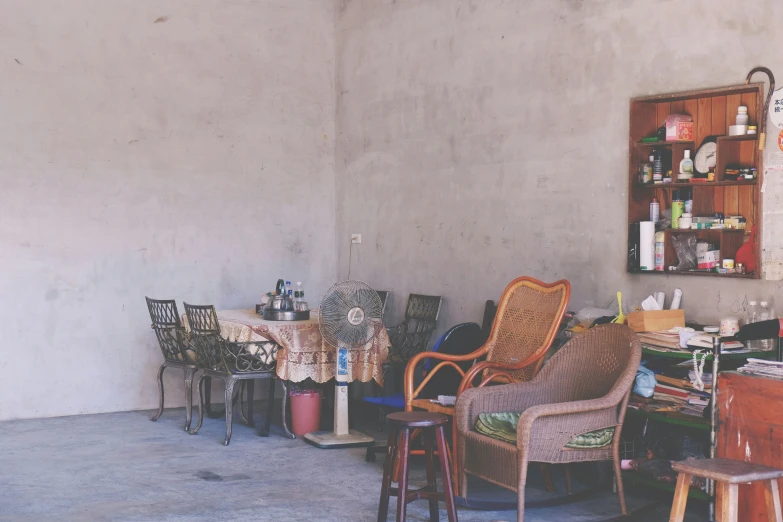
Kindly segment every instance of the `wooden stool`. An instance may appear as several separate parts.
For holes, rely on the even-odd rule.
[[[390,428],[387,457],[384,463],[384,471],[378,515],[378,522],[386,522],[390,494],[396,494],[398,498],[397,507],[397,522],[405,521],[407,503],[424,498],[429,501],[430,521],[439,521],[438,501],[445,501],[449,522],[458,522],[454,501],[448,455],[443,426],[450,420],[447,416],[439,413],[421,412],[400,412],[387,415],[387,420]],[[427,478],[427,485],[417,490],[408,491],[408,461],[411,430],[415,428],[421,430],[425,451]],[[435,474],[433,448],[433,439],[437,442],[444,492],[438,492]],[[399,452],[400,462],[400,476],[398,488],[391,487],[395,458]]]
[[[765,496],[769,522],[783,522],[777,479],[783,477],[783,470],[745,462],[726,459],[703,459],[701,460],[690,460],[672,463],[672,468],[679,473],[669,522],[682,522],[684,516],[691,476],[701,477],[715,481],[717,488],[721,490],[721,506],[716,506],[716,520],[723,522],[738,522],[738,484],[759,481],[765,481]]]

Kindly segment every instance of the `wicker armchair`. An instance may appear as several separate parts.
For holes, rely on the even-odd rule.
[[[186,405],[186,420],[185,431],[189,431],[192,417],[192,383],[194,375],[198,371],[195,354],[190,346],[187,334],[181,323],[175,300],[158,300],[145,297],[152,322],[152,328],[155,332],[164,360],[159,369],[157,376],[159,392],[159,408],[157,412],[150,420],[155,422],[162,415],[164,407],[164,396],[163,375],[164,371],[168,366],[184,370],[184,378]]]
[[[245,423],[252,426],[252,407],[254,379],[264,378],[269,379],[269,399],[265,428],[259,432],[261,436],[268,436],[274,402],[276,357],[278,346],[275,342],[234,342],[221,338],[219,324],[214,306],[195,306],[184,303],[191,334],[191,339],[196,351],[199,369],[203,371],[198,383],[199,403],[199,418],[197,427],[189,433],[196,434],[202,425],[205,407],[205,400],[203,386],[204,381],[212,377],[221,378],[225,383],[225,400],[226,432],[224,445],[228,445],[231,439],[234,395],[234,388],[237,382],[247,382],[245,387],[249,413]],[[286,406],[284,395],[283,404],[283,414]],[[239,411],[242,415],[241,401]]]
[[[552,357],[539,374],[529,382],[467,390],[457,398],[458,463],[460,467],[461,491],[467,495],[467,474],[473,475],[518,492],[518,522],[524,520],[524,491],[529,462],[560,463],[613,460],[621,511],[625,515],[626,509],[620,468],[619,449],[622,425],[630,392],[641,358],[641,346],[634,332],[625,326],[609,324],[597,327],[572,339]],[[475,428],[480,413],[521,412],[517,428],[517,444],[513,445],[478,433]],[[575,436],[606,428],[614,428],[613,441],[609,446],[586,449],[571,449],[565,447]]]
[[[520,277],[511,282],[504,291],[500,299],[488,339],[482,347],[469,354],[458,356],[434,352],[424,352],[414,356],[407,365],[404,384],[406,411],[421,409],[454,416],[455,408],[434,403],[419,397],[429,380],[445,367],[449,367],[463,377],[459,387],[451,392],[458,396],[466,389],[472,386],[477,377],[481,376],[480,388],[494,380],[506,382],[526,381],[537,373],[554,338],[570,297],[570,283],[564,280],[548,284],[529,277]],[[415,382],[415,367],[426,358],[439,361],[420,384]],[[486,359],[472,365],[467,372],[462,369],[458,363]],[[454,476],[455,493],[460,494],[458,476]],[[457,442],[456,429],[453,430],[452,449]],[[457,475],[460,470],[452,464],[452,471]]]

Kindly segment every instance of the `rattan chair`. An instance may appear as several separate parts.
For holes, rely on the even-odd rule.
[[[158,300],[145,297],[152,322],[152,328],[155,332],[164,360],[159,369],[157,376],[159,392],[159,408],[157,412],[150,420],[157,421],[163,413],[164,405],[164,393],[163,376],[164,370],[168,367],[178,368],[184,370],[184,378],[186,405],[186,420],[185,431],[190,430],[192,415],[192,383],[194,375],[198,371],[195,354],[190,346],[187,334],[181,323],[175,300]]]
[[[443,406],[418,397],[429,381],[445,367],[462,375],[460,386],[451,392],[457,396],[472,385],[477,377],[481,377],[480,387],[486,385],[492,381],[517,382],[528,380],[537,373],[556,334],[570,296],[570,283],[562,279],[550,285],[529,277],[520,277],[510,283],[501,296],[487,341],[481,348],[469,354],[458,356],[434,352],[425,352],[415,355],[407,365],[404,384],[406,411],[419,409],[447,414],[453,417],[456,409],[452,406]],[[415,382],[415,367],[426,358],[439,361],[420,384]],[[458,363],[482,359],[465,372]],[[454,488],[459,496],[458,468],[453,465],[452,469],[455,474]],[[452,445],[456,444],[456,430],[453,430]]]
[[[234,342],[221,337],[219,324],[214,306],[195,306],[184,303],[190,330],[191,341],[196,351],[199,369],[203,371],[198,382],[199,406],[199,418],[197,427],[189,433],[196,434],[202,425],[205,409],[204,382],[211,377],[217,377],[225,381],[225,399],[226,433],[223,445],[228,445],[232,435],[234,388],[237,382],[246,381],[246,392],[249,415],[245,422],[252,426],[253,379],[269,379],[269,398],[265,428],[259,431],[260,436],[268,436],[274,403],[276,356],[278,345],[273,342]],[[286,401],[283,397],[283,412],[285,412]],[[240,400],[240,415],[242,410]]]
[[[641,345],[635,333],[625,326],[610,324],[596,327],[572,339],[551,358],[538,375],[529,382],[465,390],[458,398],[456,420],[458,435],[457,465],[461,467],[461,492],[467,497],[467,474],[472,475],[518,492],[518,522],[524,519],[524,491],[529,462],[560,463],[613,460],[621,511],[627,513],[620,467],[619,448],[623,421],[630,392],[641,358]],[[480,413],[521,413],[517,427],[517,444],[513,445],[478,433],[475,428]],[[565,447],[574,437],[593,431],[614,427],[613,442],[609,446],[587,449],[573,449]]]

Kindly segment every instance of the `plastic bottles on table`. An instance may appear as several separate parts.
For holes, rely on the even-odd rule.
[[[745,324],[751,324],[758,321],[758,305],[756,301],[749,301],[747,310],[746,311],[746,317]],[[746,341],[746,349],[758,350],[760,345],[760,341],[756,340]]]
[[[762,321],[769,320],[771,317],[769,305],[767,301],[760,301],[757,316],[757,321]],[[769,350],[773,348],[773,339],[764,339],[756,342],[760,345],[757,347],[761,350]]]

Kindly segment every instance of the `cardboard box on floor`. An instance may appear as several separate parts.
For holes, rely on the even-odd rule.
[[[636,332],[656,332],[668,330],[676,326],[685,327],[685,317],[684,310],[680,309],[676,310],[642,311],[629,313],[627,323],[630,328]]]

